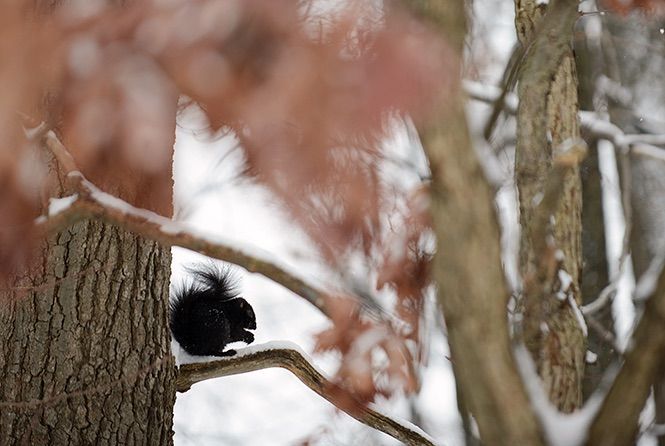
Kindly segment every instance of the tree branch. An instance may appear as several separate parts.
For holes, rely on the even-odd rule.
[[[588,445],[619,446],[634,444],[639,417],[651,387],[665,358],[665,273],[661,271],[655,293],[646,303],[643,314],[630,342],[632,348],[626,352],[624,364],[613,383],[590,429]]]
[[[595,112],[589,111],[580,111],[579,115],[581,128],[597,139],[604,139],[610,141],[614,146],[637,155],[665,161],[665,150],[657,146],[665,144],[665,134],[627,134],[614,124],[605,120]],[[497,87],[486,85],[471,81],[465,80],[463,85],[465,92],[471,99],[491,104],[496,103],[501,97],[502,90]],[[517,112],[518,100],[515,94],[510,93],[504,96],[503,109],[513,115]]]
[[[296,345],[272,348],[266,345],[246,348],[241,350],[233,357],[210,362],[188,364],[180,366],[176,383],[177,390],[181,392],[187,392],[192,385],[205,380],[244,373],[269,368],[279,367],[290,371],[304,384],[316,393],[357,420],[373,428],[381,431],[409,445],[434,445],[435,441],[415,426],[409,426],[368,407],[355,399],[352,394],[332,382],[327,378],[301,353]],[[349,405],[340,403],[340,395],[343,395],[345,400],[351,397],[354,401],[355,410],[346,409]]]
[[[44,136],[44,144],[54,155],[66,179],[68,192],[76,194],[68,205],[57,211],[37,219],[36,223],[38,228],[46,232],[57,231],[85,218],[96,218],[143,236],[167,246],[177,246],[195,251],[207,256],[235,264],[251,272],[260,274],[283,286],[308,301],[324,314],[329,315],[327,304],[328,294],[295,275],[260,253],[247,253],[201,234],[196,234],[184,225],[144,209],[137,208],[122,200],[100,190],[80,173],[72,157],[53,132],[49,131]]]

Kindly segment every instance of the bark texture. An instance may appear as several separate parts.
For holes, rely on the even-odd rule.
[[[39,261],[20,273],[9,287],[0,290],[0,381],[0,445],[149,445],[172,445],[172,421],[176,373],[170,349],[170,335],[168,327],[168,302],[171,256],[169,248],[99,221],[85,220],[74,224],[43,241]],[[68,2],[61,0],[31,0],[34,14],[54,14],[57,8]],[[65,183],[61,166],[47,155],[54,188],[62,188]],[[163,188],[154,187],[154,191],[172,191],[172,182],[168,171],[161,179]],[[157,211],[170,216],[170,199],[165,199]],[[43,116],[50,116],[49,99],[45,94]],[[125,0],[106,0],[109,5],[123,5]],[[62,196],[64,190],[50,190],[49,196]],[[110,191],[122,197],[123,190]],[[55,116],[48,121],[60,122]]]
[[[560,150],[564,142],[577,140],[579,136],[577,90],[577,83],[571,43],[578,2],[574,0],[552,0],[549,5],[537,5],[535,0],[516,0],[516,26],[520,42],[528,47],[519,79],[518,139],[516,150],[516,181],[519,193],[521,231],[520,264],[524,280],[523,304],[524,308],[523,336],[526,344],[533,357],[547,394],[554,405],[564,412],[570,412],[579,407],[582,401],[582,385],[586,345],[584,331],[574,308],[581,303],[580,276],[582,265],[581,230],[581,187],[579,169],[573,166],[560,183],[560,195],[553,213],[544,220],[547,228],[536,227],[536,223],[543,220],[538,214],[544,211],[540,205],[548,179],[552,172],[553,150]]]
[[[438,294],[447,327],[454,371],[466,404],[476,420],[483,443],[494,445],[542,445],[541,435],[511,353],[506,308],[508,295],[500,262],[499,229],[493,205],[493,194],[485,179],[470,140],[463,107],[464,102],[459,87],[454,93],[444,98],[440,108],[429,126],[423,127],[419,131],[432,170],[431,211],[438,247],[433,266],[433,277],[438,287]],[[464,1],[417,0],[404,2],[411,10],[438,29],[461,61],[465,31]]]
[[[33,445],[93,444],[98,445],[143,444],[167,445],[172,443],[172,410],[175,398],[175,370],[170,350],[167,320],[170,250],[100,222],[84,221],[44,241],[44,259],[16,280],[15,287],[0,291],[0,377],[0,445],[28,444]]]

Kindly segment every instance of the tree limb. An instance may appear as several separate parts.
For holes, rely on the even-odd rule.
[[[616,125],[602,118],[598,113],[591,111],[580,111],[579,116],[581,128],[594,138],[608,140],[616,147],[622,150],[628,151],[632,154],[665,161],[665,150],[657,146],[665,144],[665,134],[631,134],[625,133]],[[485,85],[472,81],[464,80],[464,91],[470,99],[491,104],[497,103],[503,91],[497,87]],[[515,94],[510,93],[504,96],[503,109],[513,115],[517,112],[518,100]]]
[[[515,181],[518,191],[520,223],[521,227],[519,261],[524,282],[520,303],[523,307],[523,320],[517,330],[535,361],[544,388],[551,401],[560,410],[571,413],[582,404],[582,383],[586,345],[586,326],[580,316],[578,306],[581,302],[579,273],[582,265],[581,238],[582,189],[578,163],[572,161],[569,167],[556,165],[556,149],[579,142],[577,86],[571,42],[575,22],[578,16],[578,0],[553,0],[545,3],[534,0],[517,0],[516,5],[516,28],[521,42],[529,44],[520,74],[518,87],[517,140],[515,151]]]
[[[239,350],[237,355],[231,358],[208,362],[188,364],[180,366],[176,383],[177,390],[181,392],[187,392],[192,385],[205,380],[245,373],[262,369],[278,367],[288,370],[293,374],[304,384],[316,393],[357,420],[373,428],[381,431],[409,445],[425,445],[434,446],[434,440],[414,426],[409,426],[368,407],[356,400],[355,410],[347,410],[348,404],[341,404],[339,395],[343,394],[345,399],[351,398],[355,399],[351,394],[329,380],[296,348],[265,348],[256,350],[257,347],[250,347],[243,350]]]
[[[665,357],[665,273],[661,271],[655,293],[646,303],[643,314],[630,341],[631,348],[624,354],[625,360],[604,401],[589,431],[588,446],[621,446],[634,444],[640,414]]]
[[[308,301],[324,314],[329,315],[327,304],[328,294],[279,266],[273,261],[262,258],[260,254],[249,254],[200,234],[196,234],[184,225],[144,209],[137,208],[122,200],[100,190],[80,173],[72,157],[52,130],[44,134],[44,144],[54,155],[66,179],[68,192],[77,194],[71,204],[60,211],[46,217],[37,218],[36,224],[41,230],[50,232],[62,229],[85,218],[96,218],[147,238],[168,246],[177,246],[195,251],[210,257],[233,263],[251,272],[260,274],[283,286]]]

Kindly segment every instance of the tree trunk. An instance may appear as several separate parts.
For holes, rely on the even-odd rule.
[[[170,349],[170,334],[168,326],[168,304],[171,257],[170,249],[99,221],[81,221],[64,231],[49,236],[42,242],[38,260],[14,278],[9,288],[0,290],[0,392],[0,445],[65,445],[172,444],[172,422],[176,373]],[[153,182],[145,195],[147,201],[133,200],[134,204],[147,206],[164,215],[171,215],[170,199],[151,203],[151,193],[170,193],[173,182],[166,171]],[[34,14],[53,14],[64,0],[32,0]],[[125,199],[128,192],[120,185],[109,191]],[[48,108],[49,101],[45,100],[43,114],[48,117],[53,111]],[[122,5],[125,0],[107,0],[107,4]],[[56,197],[62,195],[62,190],[50,190],[50,195]],[[134,172],[134,177],[125,180],[144,179],[140,172]],[[51,175],[59,175],[50,161]],[[53,185],[62,185],[62,181],[52,181]]]
[[[540,201],[545,193],[545,186],[552,173],[553,151],[559,149],[565,141],[579,140],[578,120],[577,85],[571,42],[578,4],[576,0],[558,0],[550,2],[548,7],[533,0],[516,0],[516,26],[520,42],[528,47],[519,81],[518,137],[516,151],[516,181],[519,193],[521,233],[520,264],[524,280],[523,304],[524,308],[523,334],[525,343],[532,355],[546,392],[554,405],[564,412],[570,412],[579,407],[582,401],[582,384],[586,346],[584,329],[576,315],[576,306],[581,303],[580,276],[582,265],[581,232],[581,187],[578,167],[572,167],[558,186],[560,192],[551,215],[542,216],[543,208]],[[538,227],[541,221],[546,228]]]
[[[37,445],[66,444],[144,444],[167,445],[172,443],[172,413],[175,397],[175,373],[167,321],[170,250],[99,222],[85,221],[49,238],[43,245],[44,259],[16,281],[16,287],[1,292],[0,357],[0,374],[3,378],[0,388],[0,425],[2,429],[0,445],[24,444]]]
[[[512,355],[507,323],[507,302],[509,294],[506,288],[500,260],[499,229],[493,204],[494,196],[485,178],[473,148],[467,127],[459,79],[451,79],[457,88],[445,98],[428,126],[418,129],[432,172],[431,197],[431,214],[438,247],[433,264],[433,278],[438,288],[438,295],[448,331],[453,368],[464,402],[476,419],[482,442],[493,445],[538,445],[544,443]],[[466,29],[464,1],[406,0],[404,4],[425,22],[434,26],[455,52],[457,63],[461,62]]]

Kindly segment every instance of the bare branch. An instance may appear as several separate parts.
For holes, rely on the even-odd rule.
[[[516,1],[516,28],[520,41],[529,45],[520,73],[518,87],[517,140],[515,150],[515,183],[518,189],[520,233],[519,265],[523,275],[522,303],[524,308],[520,335],[535,361],[538,372],[550,401],[562,412],[572,412],[581,406],[581,387],[585,349],[586,326],[579,314],[578,304],[581,300],[579,273],[581,269],[581,182],[578,163],[587,145],[580,140],[577,113],[577,91],[575,87],[574,59],[571,44],[575,22],[578,18],[578,2],[574,0],[551,0],[546,8],[539,7],[534,0]],[[544,323],[549,329],[543,330]]]
[[[626,134],[617,126],[605,120],[595,112],[587,111],[580,111],[579,115],[581,127],[595,138],[609,140],[614,146],[624,150],[629,150],[633,154],[665,161],[665,149],[656,146],[665,144],[665,134]],[[496,87],[481,84],[474,81],[464,80],[464,88],[466,93],[471,99],[492,104],[500,99],[502,90]],[[504,110],[511,114],[516,114],[518,102],[516,94],[509,93],[504,96],[503,103]]]
[[[618,355],[622,355],[623,349],[617,344],[615,335],[611,332],[599,321],[592,315],[585,315],[585,320],[588,325],[599,337],[605,344],[613,349]]]
[[[71,172],[78,171],[78,168],[73,158],[67,149],[60,141],[56,135],[51,129],[43,135],[45,145],[49,149],[56,159],[60,168],[65,174],[69,174]]]
[[[617,290],[617,284],[614,282],[612,282],[606,286],[595,300],[585,305],[580,308],[582,312],[585,316],[593,315],[601,310],[609,303],[613,300],[616,294]]]
[[[96,218],[143,236],[167,246],[177,246],[195,251],[210,257],[226,261],[242,267],[251,272],[263,275],[299,295],[327,315],[325,293],[271,261],[261,258],[257,255],[243,252],[226,244],[220,243],[203,235],[196,234],[184,225],[144,209],[137,208],[122,200],[103,192],[87,180],[78,172],[70,172],[67,177],[73,183],[78,195],[69,207],[47,218],[39,218],[36,224],[46,231],[60,230],[79,220],[86,218]]]
[[[193,384],[210,379],[250,372],[263,369],[277,367],[285,369],[292,373],[304,384],[316,393],[357,420],[373,428],[381,431],[409,445],[434,445],[435,441],[415,426],[400,422],[377,411],[369,408],[356,401],[356,410],[348,410],[348,404],[340,404],[340,394],[344,395],[345,399],[350,398],[355,399],[353,395],[338,386],[323,375],[295,346],[291,347],[278,348],[252,347],[240,350],[236,356],[211,362],[197,363],[182,365],[179,369],[176,385],[177,390],[181,392],[188,391]]]
[[[639,416],[649,394],[651,386],[657,376],[659,369],[663,363],[665,347],[665,275],[662,271],[654,295],[647,301],[643,314],[631,340],[631,348],[625,354],[625,362],[613,383],[590,429],[588,445],[618,446],[634,444],[635,436],[637,432]]]

